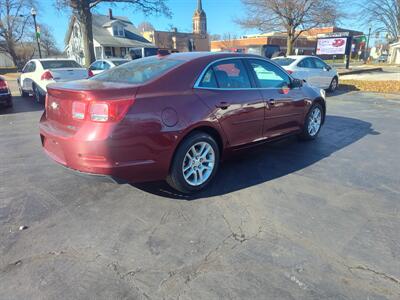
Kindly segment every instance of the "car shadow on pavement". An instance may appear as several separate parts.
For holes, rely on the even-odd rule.
[[[171,188],[164,182],[159,182],[135,184],[133,186],[147,192],[172,199],[192,200],[211,197],[226,194],[262,183],[287,175],[305,168],[356,142],[365,136],[370,134],[375,135],[380,134],[372,129],[372,124],[361,120],[347,117],[337,116],[327,116],[326,121],[317,140],[306,142],[299,141],[296,137],[291,137],[277,142],[266,144],[245,150],[242,150],[228,160],[222,163],[213,181],[207,189],[198,193],[189,196],[180,194]]]
[[[1,108],[0,111],[0,115],[14,114],[19,113],[29,112],[42,111],[44,110],[44,104],[42,103],[35,102],[33,98],[29,97],[13,96],[13,107],[7,108]]]

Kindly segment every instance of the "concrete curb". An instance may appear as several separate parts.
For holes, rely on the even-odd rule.
[[[382,67],[374,67],[376,68],[361,69],[353,70],[343,71],[339,72],[339,75],[347,75],[358,74],[372,72],[377,72],[375,71],[381,72],[383,71]]]

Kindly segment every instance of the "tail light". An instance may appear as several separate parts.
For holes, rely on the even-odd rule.
[[[82,120],[85,118],[86,110],[86,102],[78,101],[74,101],[72,104],[72,118],[75,119]]]
[[[91,69],[88,69],[88,78],[95,76],[94,75],[94,74]]]
[[[41,79],[42,80],[49,80],[53,79],[53,76],[51,72],[50,71],[46,71],[42,74]]]
[[[124,100],[97,101],[84,102],[82,101],[74,101],[72,104],[72,119],[83,120],[87,119],[96,122],[114,122],[122,120],[125,115],[130,107],[134,103],[134,99],[128,99]]]
[[[5,80],[1,80],[0,78],[0,89],[8,89],[8,85],[6,81]]]
[[[285,70],[288,72],[286,73],[293,74],[293,71],[291,70]]]

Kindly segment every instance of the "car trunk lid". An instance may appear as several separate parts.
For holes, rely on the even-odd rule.
[[[58,68],[54,69],[48,69],[48,71],[50,71],[52,75],[54,80],[58,82],[75,80],[84,79],[88,78],[88,70],[84,68]]]
[[[80,102],[85,108],[86,115],[89,111],[89,105],[94,102],[99,102],[106,103],[109,101],[133,100],[139,87],[131,84],[122,84],[114,82],[105,82],[90,80],[83,80],[79,81],[51,84],[48,87],[48,92],[46,100],[45,109],[47,120],[53,125],[60,129],[64,130],[67,135],[75,132],[85,124],[83,123],[90,121],[87,117],[80,119],[73,117],[72,111],[74,102]]]

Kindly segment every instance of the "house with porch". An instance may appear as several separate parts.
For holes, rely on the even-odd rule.
[[[92,20],[93,40],[95,51],[95,55],[96,59],[101,59],[113,57],[124,57],[128,54],[130,49],[136,48],[155,47],[155,46],[141,35],[133,24],[128,18],[119,16],[113,16],[111,8],[108,15],[100,15],[92,14]],[[65,52],[69,58],[73,58],[79,63],[83,65],[85,64],[81,26],[79,22],[75,16],[72,16],[70,21],[68,30],[65,39]]]

